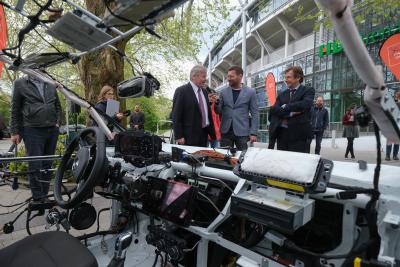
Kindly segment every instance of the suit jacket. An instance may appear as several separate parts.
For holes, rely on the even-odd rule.
[[[10,125],[10,130],[11,134],[21,134],[24,127],[52,127],[61,122],[61,105],[58,97],[56,88],[54,84],[45,83],[42,96],[35,84],[32,83],[28,77],[23,77],[14,81],[11,104]]]
[[[174,134],[175,134],[175,139],[185,138],[185,145],[201,146],[204,139],[204,132],[202,128],[202,122],[201,113],[196,96],[190,83],[188,83],[176,89],[173,98],[173,109],[172,113]],[[209,126],[206,129],[206,135],[209,134],[215,141],[215,133],[210,105],[208,98],[208,94],[206,90],[202,89],[204,95],[206,100],[208,111]]]
[[[280,93],[277,97],[275,105],[270,109],[272,116],[276,116],[279,118],[277,120],[273,120],[274,123],[271,122],[270,128],[273,133],[279,128],[282,123],[283,119],[287,119],[288,124],[288,128],[290,131],[290,140],[302,140],[306,139],[311,138],[312,134],[311,124],[310,120],[311,116],[310,112],[313,105],[315,94],[315,90],[311,87],[301,85],[296,91],[293,99],[290,103],[290,90],[286,90]],[[302,112],[299,114],[290,116],[290,112]],[[281,107],[286,104],[285,108]]]
[[[219,102],[216,108],[216,112],[222,115],[221,120],[221,133],[226,134],[229,130],[232,124],[233,131],[236,136],[242,136],[257,135],[259,121],[259,117],[257,97],[256,92],[254,89],[247,87],[243,87],[240,91],[239,96],[234,104],[232,91],[231,87],[226,87],[221,90],[219,97]],[[251,114],[251,124],[249,118],[249,114]]]

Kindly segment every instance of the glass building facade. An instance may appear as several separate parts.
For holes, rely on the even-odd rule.
[[[251,76],[251,86],[256,89],[259,99],[260,121],[260,141],[266,142],[268,125],[267,118],[269,106],[268,100],[265,91],[265,81],[266,75],[270,72],[274,74],[276,80],[278,93],[285,89],[284,80],[284,71],[287,67],[295,65],[302,67],[305,77],[303,84],[310,86],[316,89],[316,94],[324,97],[326,106],[330,114],[331,127],[335,125],[341,124],[342,117],[346,108],[353,104],[359,105],[363,103],[363,91],[365,84],[359,79],[346,55],[343,51],[321,55],[320,50],[320,44],[315,42],[313,49],[294,56],[285,62],[274,65],[264,69],[256,73]],[[390,33],[400,32],[400,24],[399,15],[387,18],[382,18],[383,22],[378,23],[372,18],[367,19],[368,23],[364,22],[359,28],[360,34],[364,37],[369,53],[376,64],[383,66],[383,73],[388,89],[393,93],[400,89],[400,82],[395,78],[393,74],[381,61],[379,55],[379,50],[385,39],[390,36],[389,31],[393,31]],[[323,39],[327,43],[333,43],[336,39],[332,30],[325,30]],[[386,30],[387,36],[377,36]],[[315,33],[315,40],[319,40],[319,33]],[[398,9],[395,14],[399,14]]]

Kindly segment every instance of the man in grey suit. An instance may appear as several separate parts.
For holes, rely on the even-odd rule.
[[[257,140],[257,134],[259,119],[257,96],[255,90],[251,88],[242,85],[243,69],[237,66],[233,66],[229,68],[227,77],[229,85],[221,90],[219,96],[215,95],[210,99],[215,102],[216,102],[215,109],[217,113],[222,115],[221,120],[221,147],[231,146],[232,148],[235,144],[239,150],[247,150],[247,141],[254,142]],[[249,119],[249,115],[251,115],[251,119]]]

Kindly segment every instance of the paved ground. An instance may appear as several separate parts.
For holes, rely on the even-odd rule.
[[[21,202],[30,197],[30,191],[25,188],[21,188],[15,191],[14,191],[8,186],[0,186],[0,205],[8,205]],[[27,234],[25,228],[25,216],[21,216],[15,224],[15,231],[11,234],[4,234],[0,233],[0,248],[8,245],[26,236]],[[371,138],[361,142],[359,141],[356,152],[356,156],[357,160],[364,160],[370,163],[375,163],[376,159],[376,152],[373,151],[375,141]],[[324,140],[321,155],[326,158],[338,161],[346,161],[344,158],[344,150],[343,143],[338,143],[340,147],[332,148],[330,140]],[[0,231],[4,224],[12,220],[17,216],[18,212],[12,212],[13,208],[0,207]],[[31,224],[33,233],[41,232],[45,230],[45,222],[43,217],[39,217],[34,219]],[[97,210],[111,206],[110,201],[100,197],[96,196],[93,201],[93,204]],[[106,230],[110,224],[110,216],[109,212],[103,212],[100,218],[100,226],[101,230]],[[10,145],[10,140],[0,140],[0,153],[7,151]],[[92,232],[96,229],[96,224],[89,229],[84,231],[70,231],[75,235],[80,235],[86,232],[87,233]],[[383,161],[383,164],[387,164],[400,166],[400,161]],[[312,143],[311,151],[314,151],[314,143]],[[265,144],[257,144],[260,146],[265,146]],[[364,143],[366,147],[363,149]],[[11,212],[9,215],[5,213]]]
[[[11,234],[6,234],[2,233],[3,225],[13,220],[25,207],[23,207],[17,211],[13,212],[18,207],[3,207],[4,205],[8,206],[13,204],[23,202],[31,196],[30,190],[22,186],[17,190],[12,190],[10,186],[1,186],[0,189],[0,211],[0,248],[7,246],[20,239],[27,236],[26,227],[26,213],[21,216],[14,224],[14,232]],[[31,233],[36,233],[45,231],[46,222],[43,216],[41,217],[37,217],[32,220],[30,224]],[[97,210],[109,207],[111,207],[111,201],[96,195],[95,196],[92,203]],[[107,211],[100,214],[100,230],[107,230],[110,225],[110,212]],[[90,233],[95,231],[97,227],[96,223],[88,229],[83,231],[71,230],[71,232],[75,237],[86,233]],[[0,153],[6,152],[10,146],[10,140],[0,140]],[[51,228],[55,230],[55,227]]]

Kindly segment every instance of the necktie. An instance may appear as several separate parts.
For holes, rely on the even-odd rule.
[[[202,128],[205,128],[206,126],[206,115],[205,111],[204,104],[202,96],[202,93],[200,88],[198,88],[198,102],[201,114],[202,120]]]
[[[292,102],[292,99],[293,101],[295,95],[296,89],[291,89],[290,92],[290,102]]]

